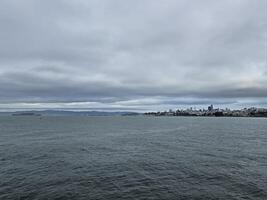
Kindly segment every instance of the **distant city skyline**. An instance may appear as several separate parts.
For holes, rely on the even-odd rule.
[[[13,0],[1,0],[0,8],[0,111],[17,110],[46,109],[128,111],[136,111],[141,112],[193,107],[200,109],[205,108],[212,103],[215,107],[237,109],[248,107],[267,108],[267,2],[246,0],[239,1],[185,0],[138,0],[134,1],[120,0],[92,0],[88,1],[78,0],[29,0],[25,1]]]

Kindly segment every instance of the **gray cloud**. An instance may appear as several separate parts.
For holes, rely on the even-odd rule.
[[[46,1],[36,0],[21,1],[17,0],[1,0],[0,6],[0,103],[3,107],[11,107],[15,104],[33,106],[59,106],[66,107],[76,102],[75,106],[88,106],[92,108],[141,109],[164,108],[168,106],[201,105],[212,103],[228,106],[245,105],[266,105],[267,91],[267,80],[266,76],[267,64],[266,56],[267,48],[267,3],[260,1],[241,0],[233,1],[228,0],[220,2],[209,0],[201,1],[193,0],[189,1],[183,0],[141,0],[134,1],[116,0],[91,1],[77,0],[50,0]],[[95,102],[102,105],[88,104],[84,102]]]

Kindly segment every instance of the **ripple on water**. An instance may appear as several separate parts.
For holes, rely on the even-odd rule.
[[[245,118],[182,118],[110,117],[105,118],[83,117],[76,118],[72,117],[44,117],[41,121],[31,117],[31,123],[23,117],[1,119],[0,150],[0,160],[1,164],[0,173],[0,199],[139,199],[252,199],[258,200],[267,199],[267,131],[267,125],[266,120],[249,120]]]

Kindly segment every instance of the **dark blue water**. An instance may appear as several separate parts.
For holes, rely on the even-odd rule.
[[[0,199],[102,199],[199,199],[267,199],[267,119],[245,118],[218,118],[146,117],[41,117],[0,117]]]

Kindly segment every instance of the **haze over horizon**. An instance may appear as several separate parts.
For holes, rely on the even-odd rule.
[[[267,1],[235,0],[214,1],[210,0],[199,1],[195,0],[138,0],[134,1],[118,0],[64,0],[29,0],[25,1],[13,0],[1,0],[0,8],[0,111],[14,109],[77,109],[100,110],[123,110],[136,111],[159,110],[191,107],[204,108],[208,105],[213,104],[217,107],[237,108],[254,106],[267,108]]]

